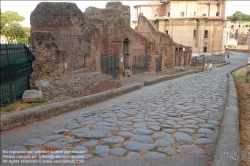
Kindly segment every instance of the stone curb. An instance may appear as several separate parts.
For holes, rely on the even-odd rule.
[[[216,151],[214,156],[213,165],[214,166],[220,166],[224,165],[229,166],[240,166],[241,164],[241,156],[240,143],[239,122],[238,98],[237,94],[237,90],[234,81],[233,76],[230,74],[234,71],[248,65],[244,65],[231,71],[231,72],[227,74],[228,78],[228,92],[226,106],[221,126],[220,133],[216,147]]]
[[[141,84],[134,84],[132,85],[123,87],[91,95],[77,98],[69,100],[56,103],[54,103],[42,106],[21,111],[17,111],[12,113],[9,113],[5,115],[1,115],[1,127],[0,131],[3,131],[7,130],[12,129],[21,125],[39,120],[53,116],[73,110],[86,107],[86,106],[99,102],[133,91],[141,88]]]
[[[144,86],[149,86],[160,82],[169,80],[184,76],[190,74],[196,73],[198,72],[202,72],[200,71],[189,71],[185,72],[177,74],[170,75],[159,77],[161,78],[152,79],[144,82]]]
[[[216,68],[226,65],[230,64],[230,62],[216,66]]]

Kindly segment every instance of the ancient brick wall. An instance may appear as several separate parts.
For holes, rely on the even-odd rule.
[[[59,50],[66,53],[66,63],[68,69],[71,70],[85,67],[84,66],[84,40],[83,36],[84,32],[84,23],[85,25],[84,17],[81,11],[76,4],[72,3],[63,2],[57,3],[59,2],[40,2],[32,12],[30,16],[31,29],[31,33],[38,31],[45,31],[49,32],[53,35],[55,39],[55,43],[57,44]]]
[[[45,79],[49,80],[53,79],[54,80],[65,74],[65,65],[64,67],[65,59],[65,54],[64,52],[60,52],[56,51],[58,50],[56,43],[55,45],[55,40],[53,36],[50,32],[41,31],[37,31],[32,33],[30,39],[33,44],[34,49],[33,54],[35,55],[36,59],[33,63],[33,72],[30,78],[30,84],[32,85],[35,81]]]
[[[154,56],[160,55],[162,56],[163,66],[161,67],[165,67],[164,66],[169,68],[173,67],[174,63],[173,64],[174,56],[174,43],[172,39],[169,35],[161,33],[162,32],[157,31],[147,19],[147,18],[142,15],[140,15],[138,19],[138,25],[135,29],[135,31],[141,34],[147,38],[152,42],[154,43],[152,47],[151,64],[152,71],[155,67],[155,60]]]

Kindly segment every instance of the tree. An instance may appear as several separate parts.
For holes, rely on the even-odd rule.
[[[25,19],[24,17],[19,15],[17,12],[11,11],[8,11],[1,13],[1,35],[3,35],[8,43],[13,43],[16,39],[18,43],[19,42],[23,42],[27,43],[29,35],[29,30],[31,30],[27,27],[23,27],[19,24]]]
[[[250,21],[250,15],[245,14],[239,11],[236,11],[235,14],[234,14],[231,16],[226,17],[231,21]]]

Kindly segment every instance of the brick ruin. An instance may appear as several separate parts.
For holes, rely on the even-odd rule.
[[[75,3],[61,2],[40,2],[31,14],[30,18],[31,22],[31,33],[30,42],[33,47],[34,53],[37,59],[34,64],[34,70],[33,79],[41,79],[46,76],[56,77],[75,70],[81,69],[85,72],[95,71],[102,72],[102,60],[100,56],[114,54],[116,55],[115,63],[116,62],[115,70],[117,79],[122,79],[124,75],[125,71],[132,71],[136,55],[144,56],[148,56],[147,68],[150,73],[155,73],[157,64],[156,61],[158,57],[162,57],[158,67],[161,71],[164,67],[171,68],[176,65],[181,65],[190,64],[191,60],[184,63],[184,56],[190,57],[192,53],[191,49],[187,47],[183,52],[185,46],[176,44],[169,35],[157,31],[143,15],[139,15],[139,21],[138,25],[134,30],[130,26],[130,7],[124,5],[120,2],[107,2],[105,9],[101,9],[93,7],[89,7],[82,13]],[[175,63],[181,60],[181,63]]]

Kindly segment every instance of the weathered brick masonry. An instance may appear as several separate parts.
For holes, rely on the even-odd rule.
[[[73,3],[61,2],[43,2],[38,4],[34,11],[30,15],[31,23],[31,43],[34,47],[35,56],[38,57],[34,67],[41,70],[34,70],[34,75],[38,75],[47,74],[52,76],[53,70],[53,66],[59,66],[53,71],[56,73],[61,73],[65,71],[84,68],[86,72],[91,71],[101,71],[101,55],[106,54],[116,54],[116,75],[118,79],[122,78],[126,69],[132,70],[133,55],[149,55],[148,71],[152,72],[156,72],[156,65],[155,60],[157,56],[162,56],[162,65],[160,68],[166,67],[170,68],[177,64],[184,65],[183,63],[175,63],[175,49],[176,45],[169,35],[159,32],[153,27],[145,17],[141,15],[138,20],[138,25],[134,30],[130,26],[130,7],[124,5],[120,2],[108,2],[105,9],[100,9],[93,7],[87,8],[84,13]],[[50,67],[44,69],[40,69],[46,65]],[[44,59],[46,56],[46,61],[39,59]],[[43,49],[47,49],[46,53]]]

